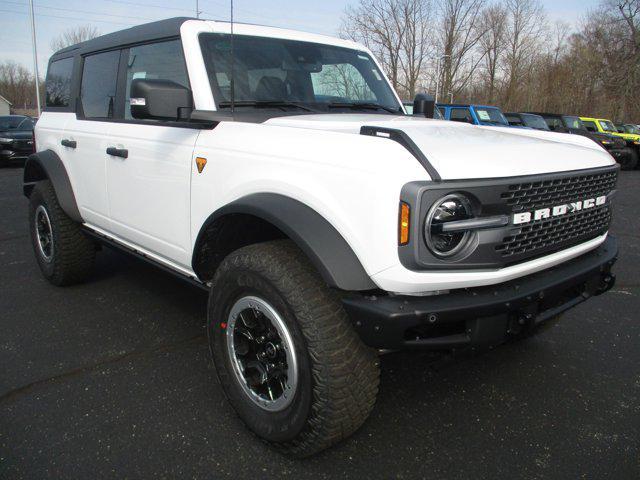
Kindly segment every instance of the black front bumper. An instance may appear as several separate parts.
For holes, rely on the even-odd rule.
[[[618,249],[616,239],[609,236],[600,247],[575,259],[526,277],[493,286],[459,290],[446,294],[422,297],[402,296],[350,296],[343,299],[345,308],[364,343],[374,348],[394,350],[412,348],[442,350],[492,346],[502,343],[510,337],[519,335],[547,320],[593,296],[606,292],[615,284],[615,278],[610,271],[617,258]]]

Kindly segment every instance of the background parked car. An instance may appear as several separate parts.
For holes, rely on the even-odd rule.
[[[539,115],[545,120],[551,131],[562,133],[567,133],[585,136],[591,139],[607,150],[616,160],[624,171],[636,168],[638,161],[638,156],[635,149],[629,148],[625,140],[617,136],[602,132],[594,131],[590,131],[580,117],[573,115],[567,115],[551,113],[528,112]]]
[[[612,121],[607,119],[586,117],[580,117],[588,130],[595,132],[606,133],[625,140],[628,147],[632,149],[635,155],[636,162],[636,166],[640,157],[640,135],[631,133],[619,133]]]
[[[632,124],[628,124],[616,123],[615,125],[618,131],[618,133],[625,133],[629,134],[640,135],[640,128],[636,125]]]
[[[33,137],[33,130],[35,122],[31,117],[16,115],[11,115],[7,116],[0,116],[0,165],[20,160],[25,160],[33,151],[34,146]]]
[[[504,114],[508,121],[510,125],[515,126],[522,127],[526,127],[538,130],[550,131],[549,127],[545,121],[544,118],[539,115],[528,113],[520,113],[510,112]]]
[[[467,104],[438,104],[437,106],[445,119],[458,122],[468,123],[476,125],[507,127],[511,127],[509,123],[500,109],[494,106],[490,106]]]

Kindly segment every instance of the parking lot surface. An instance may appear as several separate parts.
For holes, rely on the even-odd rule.
[[[640,477],[640,222],[637,212],[640,172],[621,172],[612,231],[618,237],[622,252],[615,270],[619,280],[613,290],[570,311],[560,323],[536,337],[477,356],[451,359],[418,353],[399,353],[382,356],[381,392],[371,418],[352,438],[308,460],[291,460],[269,449],[244,428],[224,399],[209,358],[204,326],[207,294],[144,263],[105,248],[99,255],[95,272],[86,284],[62,289],[49,285],[40,275],[31,248],[27,225],[27,201],[21,194],[21,169],[0,168],[0,478],[178,478],[432,478],[559,478],[631,479]]]

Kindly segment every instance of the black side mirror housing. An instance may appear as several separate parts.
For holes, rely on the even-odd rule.
[[[131,81],[130,96],[131,116],[136,119],[171,120],[187,120],[193,108],[193,96],[189,89],[173,81],[160,79],[135,79]]]
[[[415,97],[413,104],[413,115],[418,116],[429,118],[434,118],[435,112],[435,99],[430,95],[422,93],[418,93]]]

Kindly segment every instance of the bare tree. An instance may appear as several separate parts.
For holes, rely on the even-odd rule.
[[[505,35],[506,31],[507,11],[503,5],[499,4],[495,4],[486,8],[482,14],[481,22],[486,28],[486,33],[480,40],[480,45],[481,51],[484,57],[484,64],[486,71],[488,94],[488,103],[495,102],[496,84],[498,77],[498,68],[506,47],[506,40]]]
[[[424,69],[427,58],[433,50],[431,34],[432,30],[431,20],[432,6],[430,0],[405,0],[399,3],[406,29],[402,38],[402,53],[400,57],[401,77],[401,83],[408,98],[413,98],[417,92],[418,83],[424,75]]]
[[[538,0],[504,0],[508,12],[506,32],[507,44],[504,66],[506,74],[506,87],[503,100],[506,108],[517,108],[523,101],[523,95],[518,95],[518,91],[521,87],[523,81],[540,50],[540,41],[546,30],[546,20],[543,8]]]
[[[430,36],[431,0],[361,0],[357,7],[347,7],[340,31],[342,36],[365,44],[379,59],[394,88],[404,95],[412,97],[416,93],[417,85],[424,72],[425,64],[431,44]]]
[[[376,55],[390,79],[394,89],[398,89],[399,83],[401,40],[406,28],[398,14],[394,0],[361,0],[356,7],[347,7],[344,20],[340,30],[342,36],[364,44]]]
[[[479,103],[497,103],[503,108],[517,111],[536,110],[609,117],[634,123],[640,122],[640,103],[637,98],[640,87],[640,0],[601,0],[600,6],[587,14],[582,22],[574,27],[562,22],[549,23],[539,0],[361,0],[357,7],[347,10],[343,30],[345,36],[366,44],[381,61],[395,88],[403,95],[413,95],[427,75],[432,76],[435,58],[445,55],[439,81],[443,96],[453,91],[457,100]],[[339,81],[352,91],[359,91],[347,76]]]
[[[35,105],[34,98],[34,76],[26,67],[12,61],[6,61],[0,64],[0,94],[9,100],[13,104],[13,108],[24,108]]]
[[[50,44],[51,49],[55,52],[64,48],[96,37],[100,35],[99,29],[89,24],[87,25],[75,27],[68,29],[52,40]]]
[[[476,47],[486,32],[486,28],[481,21],[481,16],[486,0],[441,0],[440,5],[438,35],[437,42],[438,50],[443,56],[441,72],[441,89],[445,94],[452,92],[457,95],[468,83],[476,68],[482,60],[483,54],[478,52]]]

